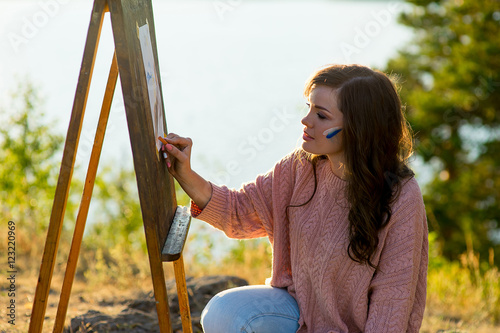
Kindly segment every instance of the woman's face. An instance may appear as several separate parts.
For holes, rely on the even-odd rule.
[[[336,135],[329,139],[326,136],[330,129],[343,128],[343,115],[337,105],[337,93],[336,89],[326,86],[313,86],[307,102],[309,110],[307,115],[303,118],[301,122],[305,126],[303,136],[302,148],[309,153],[321,155],[326,155],[339,161],[343,161],[343,144],[342,140],[343,134],[341,131]]]

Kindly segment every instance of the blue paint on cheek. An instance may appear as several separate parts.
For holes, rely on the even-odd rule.
[[[330,139],[337,135],[342,129],[334,129],[333,131],[329,132],[326,136],[327,139]]]

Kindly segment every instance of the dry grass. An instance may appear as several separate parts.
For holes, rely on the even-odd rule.
[[[462,256],[461,262],[448,262],[439,257],[432,258],[429,266],[427,306],[421,332],[429,333],[446,332],[468,332],[487,333],[500,332],[500,273],[497,268],[486,264],[480,265],[478,255],[471,253]],[[151,291],[152,287],[147,256],[143,251],[127,251],[117,246],[110,249],[101,249],[97,251],[85,251],[81,253],[77,277],[73,286],[67,318],[71,318],[92,309],[99,310],[104,300],[132,297],[138,293]],[[251,284],[261,284],[270,275],[271,259],[270,247],[267,242],[257,240],[238,242],[225,258],[214,264],[211,257],[201,262],[198,257],[190,255],[188,250],[185,257],[186,275],[197,277],[207,275],[236,275],[247,280]],[[0,332],[27,332],[38,273],[41,255],[41,247],[31,248],[30,256],[19,256],[17,263],[19,270],[16,282],[16,306],[17,313],[16,326],[13,327],[6,322],[6,310],[4,306],[10,300],[5,290],[0,293],[1,314]],[[61,245],[56,266],[47,308],[47,318],[44,325],[44,331],[51,331],[56,312],[63,275],[68,245]],[[166,279],[173,279],[172,264],[164,264]]]

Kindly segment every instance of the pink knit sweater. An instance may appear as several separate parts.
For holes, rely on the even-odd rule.
[[[379,265],[378,271],[352,261],[347,254],[348,238],[348,205],[344,193],[346,183],[332,173],[328,160],[320,161],[317,168],[318,188],[311,202],[304,206],[289,209],[289,223],[284,211],[289,204],[302,204],[309,199],[314,188],[314,179],[310,163],[298,160],[295,152],[282,159],[268,174],[259,176],[254,182],[245,184],[237,191],[212,184],[212,198],[197,218],[203,220],[224,231],[227,236],[233,238],[247,238],[268,237],[273,247],[273,266],[270,281],[272,286],[285,288],[297,300],[300,312],[299,332],[337,333],[344,332],[396,332],[418,332],[425,308],[428,255],[427,225],[422,196],[418,185],[414,178],[405,181],[398,198],[392,206],[392,216],[388,225],[379,232],[379,245],[372,262]]]

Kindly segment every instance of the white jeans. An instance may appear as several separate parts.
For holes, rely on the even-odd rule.
[[[284,289],[261,285],[257,286],[248,286],[229,289],[221,292],[213,297],[202,312],[201,321],[202,326],[205,333],[234,333],[238,332],[251,333],[295,333],[299,327],[298,321],[299,317],[299,311],[297,303],[293,297]]]

